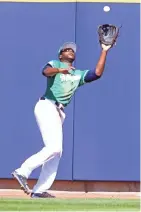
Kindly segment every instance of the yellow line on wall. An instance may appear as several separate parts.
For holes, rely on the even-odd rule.
[[[140,3],[141,1],[141,0],[106,0],[108,1],[104,0],[77,0],[77,2],[94,2],[105,3],[109,3],[107,2],[112,3]]]
[[[51,3],[64,3],[62,2],[66,3],[69,2],[67,3],[71,2],[69,3],[74,2],[83,2],[88,3],[86,2],[90,3],[89,2],[106,3],[140,3],[141,1],[141,0],[0,0],[0,2],[25,2],[36,3],[34,2],[42,3],[46,3],[44,2]]]

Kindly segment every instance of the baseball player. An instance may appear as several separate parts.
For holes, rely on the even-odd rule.
[[[93,70],[80,70],[72,66],[75,59],[76,48],[76,44],[72,42],[68,42],[63,44],[59,50],[58,60],[53,60],[48,62],[43,69],[42,73],[47,79],[47,86],[46,90],[44,94],[38,101],[35,106],[34,112],[37,123],[44,143],[44,147],[37,153],[28,158],[21,166],[12,173],[13,177],[18,181],[22,189],[33,198],[51,198],[55,197],[48,192],[49,188],[51,187],[54,181],[56,176],[59,163],[62,153],[62,144],[63,138],[62,125],[65,119],[65,114],[64,109],[70,102],[75,91],[81,86],[87,83],[93,82],[101,77],[104,71],[104,68],[108,51],[111,47],[111,45],[106,45],[102,44],[101,47],[102,47],[100,56],[96,66]],[[42,165],[42,169],[38,180],[31,192],[26,181],[34,169]]]

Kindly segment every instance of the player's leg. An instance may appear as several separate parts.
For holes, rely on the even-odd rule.
[[[56,123],[54,123],[56,127],[56,130],[54,134],[53,132],[52,139],[58,142],[53,142],[55,145],[52,149],[53,154],[51,158],[50,158],[43,164],[39,179],[38,179],[37,183],[34,187],[32,193],[32,197],[48,197],[48,195],[47,190],[50,188],[54,181],[57,173],[59,163],[62,153],[62,139],[63,141],[62,125],[63,123],[65,118],[65,114],[61,111],[59,111],[59,113],[58,122],[56,118]],[[60,122],[60,118],[61,117],[61,120]]]
[[[27,159],[21,166],[21,167],[14,172],[15,173],[16,171],[16,178],[23,187],[25,188],[25,183],[21,182],[21,179],[19,179],[19,174],[20,176],[20,177],[24,177],[24,180],[29,177],[29,176],[33,170],[46,162],[52,155],[54,150],[53,147],[56,147],[57,151],[62,151],[62,139],[58,139],[52,135],[56,135],[56,129],[58,129],[58,127],[56,126],[60,125],[61,121],[57,111],[55,105],[50,102],[51,101],[45,100],[41,100],[36,104],[35,109],[35,115],[39,128],[41,132],[42,136],[45,146],[41,151]],[[62,131],[58,133],[60,133],[61,137],[62,135]],[[17,175],[18,173],[18,177]]]
[[[46,161],[42,167],[42,168],[39,179],[38,179],[37,183],[33,188],[31,196],[33,199],[33,197],[37,197],[40,196],[41,193],[42,197],[46,197],[46,195],[48,195],[47,191],[52,185],[55,179],[57,173],[59,162],[61,157],[61,153],[56,152],[55,154],[54,152],[54,156],[47,161]]]

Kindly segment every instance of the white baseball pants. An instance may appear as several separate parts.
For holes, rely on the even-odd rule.
[[[33,155],[24,162],[19,169],[16,170],[19,174],[28,178],[33,170],[42,165],[42,169],[38,180],[36,185],[34,187],[32,192],[37,193],[41,193],[46,191],[50,188],[54,181],[56,176],[59,163],[62,153],[63,134],[62,129],[62,125],[64,121],[65,117],[65,113],[61,110],[57,108],[55,104],[51,101],[47,99],[43,100],[39,100],[35,106],[34,112],[36,120],[40,130],[44,144],[44,145],[43,149],[36,154]]]

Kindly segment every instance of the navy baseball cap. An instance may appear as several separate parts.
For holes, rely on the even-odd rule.
[[[67,42],[63,44],[60,48],[58,52],[60,54],[61,51],[67,48],[71,48],[76,54],[76,48],[77,50],[76,44],[73,42]]]

